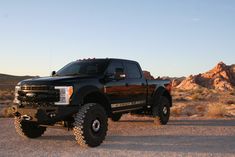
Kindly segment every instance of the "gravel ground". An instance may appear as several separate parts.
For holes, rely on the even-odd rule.
[[[3,157],[13,156],[24,157],[40,156],[44,157],[47,156],[52,157],[63,156],[67,157],[74,156],[85,156],[83,157],[92,156],[124,156],[122,157],[131,156],[169,156],[173,157],[190,156],[235,156],[235,119],[219,119],[215,120],[205,119],[197,119],[175,118],[171,119],[168,125],[164,126],[158,126],[154,125],[152,119],[143,117],[135,117],[128,115],[123,117],[120,122],[113,122],[109,121],[109,130],[105,142],[100,146],[96,148],[91,148],[85,149],[76,144],[72,132],[69,132],[63,129],[48,128],[44,135],[37,139],[23,139],[15,133],[13,119],[7,118],[0,118],[0,156]]]

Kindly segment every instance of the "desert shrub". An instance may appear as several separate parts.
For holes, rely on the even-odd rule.
[[[14,96],[9,94],[5,94],[7,95],[3,95],[1,98],[1,100],[13,100],[14,98]]]
[[[235,100],[227,100],[225,103],[226,105],[230,105],[235,104]]]
[[[199,94],[195,93],[197,94],[194,94],[191,96],[192,100],[199,100],[200,98]]]
[[[191,116],[195,114],[189,110],[187,110],[186,113],[187,116]]]
[[[192,92],[197,93],[203,93],[205,90],[205,88],[200,87],[196,89]]]
[[[209,93],[206,97],[205,95],[205,99],[208,100],[215,98],[219,95],[215,93]]]
[[[14,91],[8,90],[2,90],[4,91],[0,91],[0,100],[2,101],[9,100],[13,100],[14,98]]]
[[[196,111],[199,113],[203,114],[206,110],[206,106],[204,105],[198,105],[200,106],[196,106]]]
[[[202,94],[198,93],[195,93],[191,95],[191,99],[194,100],[204,100],[205,98]]]
[[[1,113],[1,117],[5,117],[6,118],[15,116],[13,115],[13,111],[11,107],[4,107],[6,108],[2,108]]]
[[[232,95],[235,95],[235,89],[228,94]]]
[[[218,91],[214,89],[209,89],[209,92],[212,94],[218,94]]]
[[[224,106],[225,105],[219,104],[215,103],[217,104],[210,104],[208,107],[207,111],[206,116],[211,117],[216,117],[214,118],[219,117],[224,117],[226,114],[226,110]]]
[[[176,92],[186,92],[188,90],[182,89],[175,89]]]
[[[182,109],[181,108],[173,107],[171,109],[171,115],[177,117],[181,115],[182,113]]]
[[[183,112],[182,110],[183,115],[190,116],[197,114],[196,110],[194,105],[188,105],[184,107]]]
[[[180,96],[179,97],[175,97],[174,100],[175,101],[180,102],[184,102],[188,100]]]
[[[194,105],[187,105],[182,108],[181,109],[180,114],[183,115],[188,116],[192,116],[196,115],[199,116],[203,116],[205,114],[206,110],[206,106],[204,105],[198,105],[192,104]]]
[[[197,87],[197,88],[186,91],[191,94],[192,96],[192,94],[196,94],[196,93],[200,94],[204,93],[208,91],[209,90],[203,87]]]
[[[216,91],[212,89],[202,88],[204,87],[200,87],[196,89],[190,91],[190,93],[192,100],[204,100],[212,98],[215,93],[216,95]]]

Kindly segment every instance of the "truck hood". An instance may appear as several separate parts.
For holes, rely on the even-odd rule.
[[[18,83],[18,85],[22,85],[20,86],[27,85],[58,85],[58,84],[60,85],[65,84],[63,85],[69,84],[74,82],[78,82],[79,80],[86,79],[90,79],[95,78],[95,76],[81,75],[77,76],[63,76],[47,77],[43,77],[35,78],[24,80]],[[97,79],[97,76],[96,77]]]

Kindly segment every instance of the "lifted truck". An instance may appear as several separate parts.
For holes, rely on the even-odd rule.
[[[164,80],[146,80],[139,64],[134,61],[119,59],[88,59],[86,60],[80,60],[72,62],[65,66],[57,72],[53,72],[51,77],[46,77],[30,79],[19,82],[15,88],[15,105],[13,106],[15,118],[15,128],[17,133],[23,137],[32,138],[40,137],[46,130],[47,126],[60,126],[72,129],[76,140],[81,146],[95,147],[101,144],[105,138],[108,127],[108,117],[117,122],[121,118],[122,114],[128,113],[145,115],[155,117],[155,121],[160,124],[164,125],[168,122],[170,114],[170,108],[172,105],[172,98],[170,94],[171,89],[171,85],[170,81]]]

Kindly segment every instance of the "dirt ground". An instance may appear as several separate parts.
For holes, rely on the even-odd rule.
[[[0,157],[11,156],[22,156],[26,157],[39,156],[47,156],[52,157],[63,156],[67,157],[74,156],[103,156],[101,157],[110,156],[172,156],[170,157],[179,156],[235,156],[235,119],[219,119],[215,120],[207,119],[172,118],[167,126],[155,126],[151,118],[139,117],[135,117],[128,115],[122,117],[121,122],[113,122],[109,121],[109,130],[106,139],[102,145],[96,148],[89,148],[85,149],[80,147],[76,142],[71,131],[69,132],[63,129],[48,128],[44,135],[37,139],[24,139],[17,135],[14,129],[13,119],[9,118],[0,118]]]

